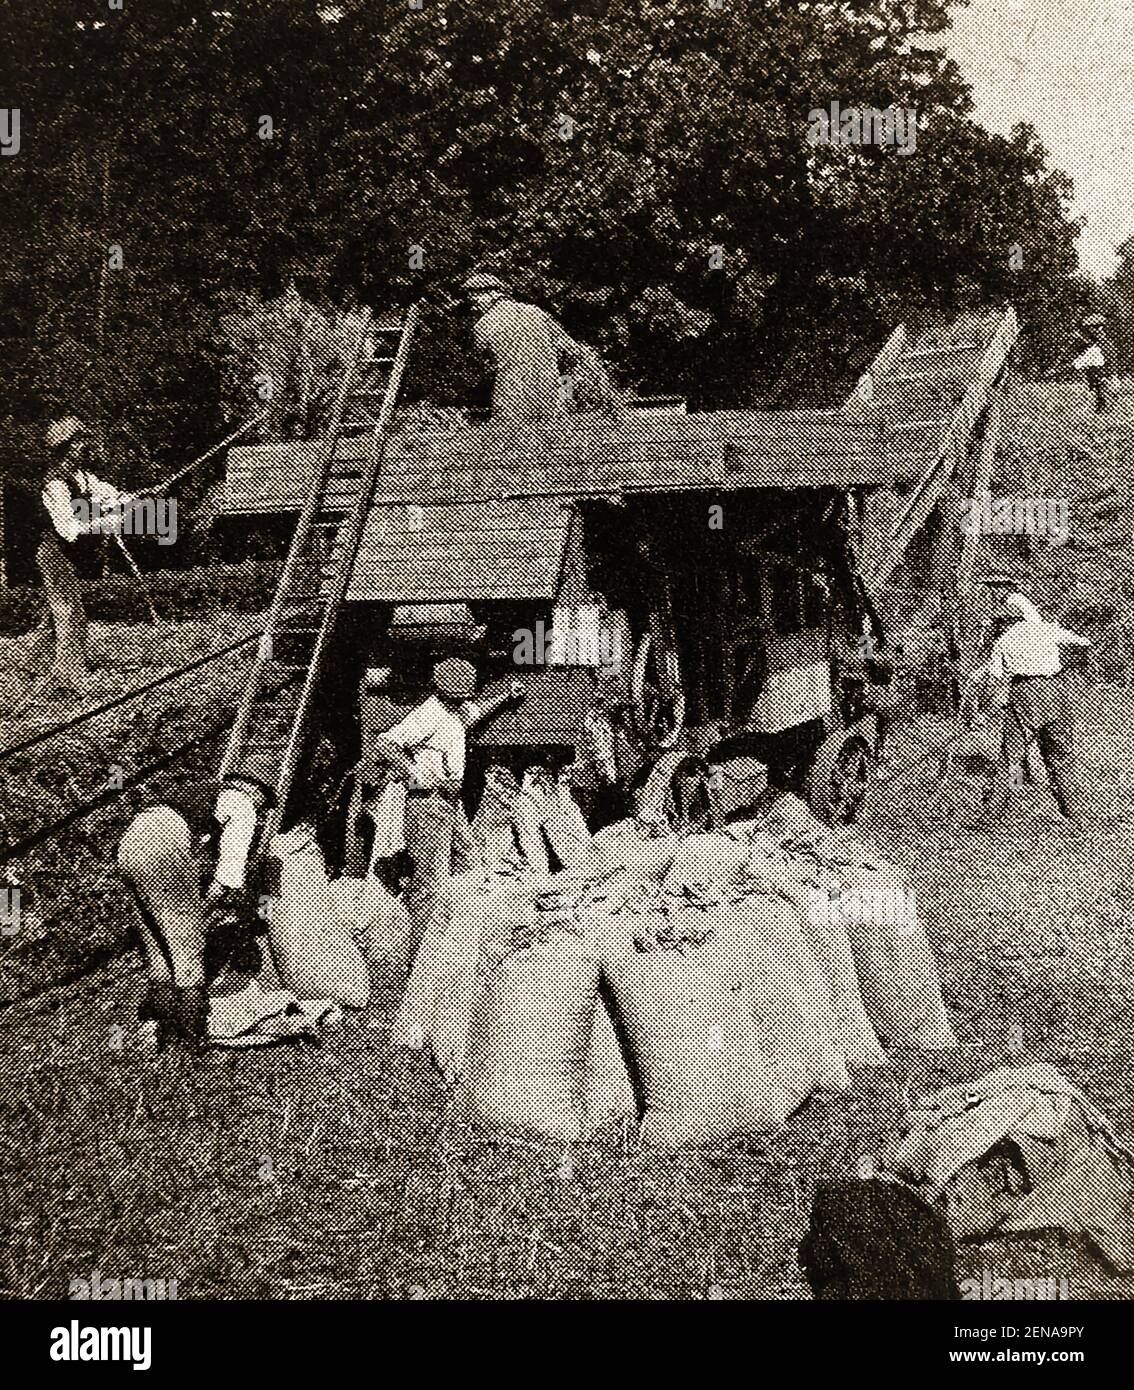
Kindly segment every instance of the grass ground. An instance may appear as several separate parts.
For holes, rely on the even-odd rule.
[[[72,984],[0,1010],[0,1290],[5,1297],[66,1297],[70,1280],[91,1275],[177,1280],[179,1298],[807,1298],[795,1253],[817,1179],[850,1172],[895,1132],[905,1096],[978,1075],[1006,1061],[1051,1060],[1109,1116],[1121,1137],[1134,1144],[1134,822],[1074,837],[1059,830],[1037,789],[1007,822],[977,833],[974,793],[958,783],[936,807],[926,807],[927,774],[913,762],[943,731],[922,725],[901,735],[894,757],[905,769],[877,798],[863,829],[910,872],[937,955],[960,1049],[940,1056],[897,1056],[887,1068],[860,1074],[850,1096],[815,1098],[776,1139],[659,1155],[613,1127],[571,1151],[479,1133],[449,1109],[442,1086],[420,1057],[391,1049],[385,1029],[398,993],[392,979],[321,1048],[214,1056],[197,1065],[138,1053],[131,1021],[142,984],[135,955],[119,958]],[[1134,1298],[1134,1278],[1114,1278],[1074,1242],[1043,1235],[964,1246],[959,1274],[1065,1275],[1076,1298]],[[1134,806],[1134,700],[1109,686],[1089,693],[1082,721],[1084,773],[1089,795],[1101,806]],[[76,884],[70,926],[80,934],[88,907]]]

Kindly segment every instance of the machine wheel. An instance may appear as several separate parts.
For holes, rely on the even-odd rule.
[[[684,729],[685,715],[685,700],[681,688],[676,652],[668,648],[656,650],[653,636],[646,632],[639,641],[634,662],[631,687],[633,717],[636,735],[644,747],[657,751],[671,750],[678,742]]]
[[[807,790],[808,801],[815,815],[829,824],[851,825],[857,817],[867,794],[874,759],[870,744],[861,734],[838,730],[824,741],[818,751],[809,776]]]

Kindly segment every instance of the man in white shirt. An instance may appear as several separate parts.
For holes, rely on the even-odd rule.
[[[475,668],[465,660],[447,659],[433,667],[434,693],[392,728],[376,738],[373,751],[406,780],[405,842],[412,864],[405,902],[419,940],[430,927],[444,932],[449,905],[448,885],[451,874],[455,833],[465,829],[460,797],[464,779],[467,728],[490,714],[506,702],[523,698],[524,686],[514,681],[505,695],[484,704],[473,703],[477,681]]]
[[[36,550],[36,562],[42,576],[54,632],[54,650],[49,680],[58,690],[80,691],[88,669],[86,647],[87,625],[79,581],[72,558],[76,547],[90,537],[108,535],[121,526],[120,492],[87,470],[91,438],[82,421],[72,416],[51,423],[45,438],[53,459],[45,474],[41,498],[45,513]]]
[[[1032,602],[1019,592],[1010,592],[1004,600],[1004,613],[1015,621],[996,639],[988,662],[973,673],[972,680],[989,679],[993,685],[993,706],[1005,710],[1004,756],[1003,771],[1009,787],[1014,770],[1023,767],[1032,744],[1036,746],[1045,765],[1056,804],[1067,822],[1078,823],[1079,803],[1074,771],[1072,694],[1065,676],[1062,647],[1090,647],[1089,640],[1043,618]],[[995,786],[989,793],[989,803],[999,799]]]

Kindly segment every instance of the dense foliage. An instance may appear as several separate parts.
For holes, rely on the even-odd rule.
[[[1130,238],[1118,248],[1119,264],[1113,276],[1103,288],[1102,308],[1107,311],[1108,322],[1117,354],[1117,368],[1126,373],[1134,372],[1134,238]]]
[[[464,315],[447,296],[474,264],[506,269],[520,291],[556,308],[574,334],[601,347],[625,385],[683,392],[699,405],[819,399],[838,387],[899,319],[1011,297],[1027,326],[1026,350],[1040,367],[1052,362],[1081,299],[1066,177],[1051,171],[1031,129],[995,137],[971,122],[969,91],[941,43],[949,22],[946,0],[469,0],[465,1],[338,0],[161,1],[6,0],[0,100],[21,110],[21,150],[0,162],[0,329],[10,378],[6,413],[26,423],[67,407],[130,426],[156,450],[154,468],[217,436],[221,423],[220,317],[247,294],[276,294],[292,281],[317,305],[358,297],[381,308],[428,294],[432,308],[410,392],[445,404],[470,398],[479,376]],[[917,108],[917,150],[809,145],[808,112],[830,104]],[[121,247],[121,269],[108,268],[111,247]]]

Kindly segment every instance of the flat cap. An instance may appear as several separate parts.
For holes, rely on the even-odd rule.
[[[86,426],[78,417],[69,416],[51,422],[46,431],[46,444],[49,449],[54,450],[61,448],[67,445],[78,435],[87,433]]]
[[[499,277],[490,273],[474,273],[465,280],[463,287],[467,292],[479,292],[493,290],[506,291],[508,287]]]
[[[455,699],[470,699],[475,695],[477,682],[476,670],[469,662],[454,658],[450,658],[436,664],[432,670],[434,686],[440,694]]]

